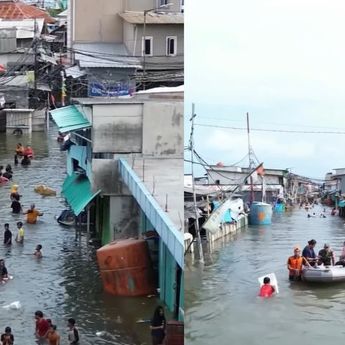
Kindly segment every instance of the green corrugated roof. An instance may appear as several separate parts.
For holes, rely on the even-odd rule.
[[[68,203],[71,207],[75,215],[78,216],[94,197],[98,195],[102,191],[100,190],[95,193],[92,192],[90,182],[86,176],[73,173],[72,175],[68,175],[65,180],[62,187],[62,192]]]
[[[50,112],[55,122],[59,128],[59,131],[63,133],[84,128],[91,127],[91,124],[79,110],[73,105],[68,106],[49,111]]]
[[[345,207],[345,200],[341,200],[341,202],[340,200],[338,206],[341,207]]]

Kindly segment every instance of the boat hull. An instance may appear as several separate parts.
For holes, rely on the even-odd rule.
[[[272,216],[272,207],[270,204],[259,202],[253,202],[250,208],[249,221],[251,225],[269,225],[271,224]]]
[[[341,282],[345,282],[345,267],[341,266],[319,266],[315,268],[304,268],[302,272],[302,276],[303,280],[308,282],[327,283]]]

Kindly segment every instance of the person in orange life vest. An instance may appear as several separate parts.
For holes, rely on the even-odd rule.
[[[43,213],[39,211],[35,208],[35,204],[31,204],[31,205],[30,209],[23,213],[27,215],[27,223],[31,224],[35,224],[37,221],[37,217],[43,215]]]
[[[260,290],[259,295],[261,297],[271,297],[275,291],[275,288],[271,285],[270,284],[270,279],[269,277],[265,277],[263,281],[264,284],[262,286]]]
[[[305,257],[301,256],[301,250],[299,247],[295,247],[294,250],[294,255],[289,257],[287,263],[287,267],[289,271],[289,280],[301,280],[302,266],[304,265],[310,267],[312,267],[311,266],[308,261]]]

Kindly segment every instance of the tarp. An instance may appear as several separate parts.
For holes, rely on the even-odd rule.
[[[62,187],[62,193],[71,207],[75,215],[78,216],[90,202],[94,198],[102,191],[98,190],[97,192],[93,193],[91,189],[91,185],[89,179],[85,175],[81,175],[74,173],[72,175],[68,175],[65,180]]]

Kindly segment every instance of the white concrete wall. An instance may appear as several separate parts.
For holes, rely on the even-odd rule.
[[[177,40],[177,55],[181,56],[181,59],[183,59],[184,49],[184,24],[166,24],[162,25],[158,24],[147,24],[145,31],[145,36],[152,36],[153,56],[158,56],[165,57],[166,53],[166,36],[176,36]],[[137,41],[136,46],[134,51],[131,49],[130,42],[134,40],[134,29],[130,29],[130,25],[126,25],[128,26],[124,26],[124,42],[131,54],[138,56],[142,56],[142,39],[144,35],[143,30],[143,25],[137,25]],[[166,56],[166,60],[168,61],[175,57]],[[151,59],[148,56],[147,59]]]
[[[123,34],[122,29],[122,19],[117,15],[124,11],[123,1],[105,0],[100,0],[96,1],[92,0],[71,0],[73,10],[77,15],[72,15],[72,20],[75,19],[72,28],[72,34],[74,30],[74,37],[72,36],[73,42],[105,42],[122,43]]]
[[[132,11],[142,11],[154,8],[158,8],[160,4],[161,4],[159,0],[124,0],[125,4],[125,10]],[[159,9],[159,11],[161,11],[180,12],[181,7],[180,4],[180,0],[169,0],[168,3],[172,5],[165,9],[163,8]]]
[[[221,171],[220,173],[211,171],[208,171],[209,179],[210,183],[214,183],[215,180],[219,180],[221,185],[222,184],[231,184],[240,183],[243,181],[247,174],[245,173],[241,173],[231,172]],[[264,176],[265,180],[265,184],[280,184],[279,177],[280,176],[266,175]],[[252,181],[256,184],[261,184],[261,179],[262,178],[258,177],[257,181]]]
[[[93,129],[92,133],[93,149],[94,153],[106,152],[121,153],[142,152],[142,146],[143,120],[142,112],[143,104],[124,103],[126,104],[115,104],[93,105]]]
[[[93,158],[92,161],[92,180],[91,182],[93,191],[102,190],[102,194],[112,194],[127,195],[131,195],[131,194],[126,185],[121,182],[118,171],[118,164],[117,160],[111,159],[97,159]]]
[[[143,154],[153,156],[171,156],[182,157],[184,148],[183,131],[184,122],[183,121],[183,102],[145,102],[144,108],[143,143]]]
[[[117,239],[133,237],[138,237],[140,234],[140,216],[139,207],[135,200],[132,196],[110,196],[110,229],[112,229],[113,239]]]

